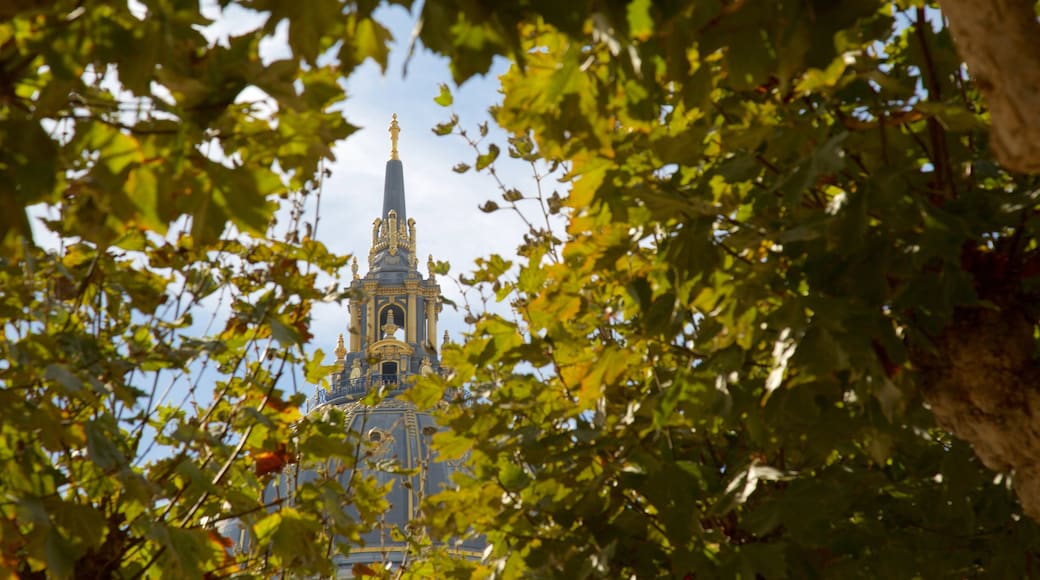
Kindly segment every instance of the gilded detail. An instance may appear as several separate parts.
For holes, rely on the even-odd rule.
[[[393,114],[391,124],[389,128],[389,132],[391,136],[391,149],[390,160],[399,160],[398,145],[399,135],[401,130],[398,123],[396,114]]]
[[[397,216],[395,210],[390,210],[387,216],[386,230],[388,230],[388,249],[391,256],[396,255],[398,250],[399,234],[397,224]]]
[[[336,362],[342,364],[347,353],[347,350],[344,343],[344,339],[343,334],[339,334],[336,349],[335,348]]]

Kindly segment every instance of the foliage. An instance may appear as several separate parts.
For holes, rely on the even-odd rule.
[[[464,281],[513,305],[518,321],[488,313],[478,317],[466,342],[443,353],[454,374],[447,387],[471,386],[469,403],[442,411],[452,431],[438,437],[442,454],[455,457],[469,453],[473,475],[459,479],[460,489],[437,496],[426,516],[442,534],[485,533],[493,546],[488,565],[503,577],[1034,577],[1040,538],[1011,491],[1032,477],[1023,467],[981,456],[936,423],[1003,436],[1003,447],[1031,447],[1031,430],[1001,435],[999,420],[1030,410],[1036,355],[1037,178],[1003,172],[990,158],[985,104],[965,73],[936,6],[906,1],[783,2],[779,1],[627,3],[523,3],[482,11],[469,2],[426,3],[426,43],[452,55],[457,80],[486,70],[492,52],[509,55],[515,64],[501,79],[503,97],[492,113],[510,137],[510,157],[562,166],[566,241],[539,225],[523,240],[517,268],[493,256]],[[551,214],[547,196],[503,187],[503,200],[483,205],[490,212],[536,197]],[[945,396],[979,406],[958,425],[938,410]],[[481,143],[476,162],[455,169],[495,168],[497,149]],[[972,381],[993,385],[991,399],[958,387]],[[455,115],[434,132],[464,133]]]
[[[429,504],[425,522],[442,536],[485,533],[493,546],[480,572],[507,576],[849,577],[1036,576],[1037,529],[1013,498],[1029,467],[979,451],[988,466],[936,423],[997,434],[1007,412],[1030,408],[1035,364],[1036,178],[1005,173],[990,160],[985,104],[963,69],[935,6],[907,0],[572,3],[428,0],[422,4],[421,43],[450,58],[457,82],[486,71],[497,54],[513,59],[494,118],[512,135],[509,144],[480,144],[475,162],[455,169],[494,171],[502,155],[563,170],[563,194],[540,190],[549,174],[539,171],[534,194],[508,187],[483,210],[520,209],[534,197],[547,219],[531,222],[517,262],[489,256],[465,282],[511,302],[519,319],[477,313],[467,342],[443,353],[455,372],[449,383],[421,382],[420,388],[460,388],[470,399],[442,410],[451,431],[436,436],[444,458],[468,456],[472,472]],[[212,44],[197,29],[208,22],[191,1],[89,2],[55,0],[0,6],[0,269],[4,326],[0,372],[0,572],[25,576],[189,576],[244,573],[331,574],[330,554],[346,550],[385,505],[373,480],[339,475],[359,463],[357,442],[343,435],[338,412],[300,417],[301,396],[284,392],[279,381],[323,377],[320,353],[305,354],[311,302],[342,297],[317,276],[334,276],[344,262],[312,239],[318,224],[303,211],[319,191],[331,144],[353,130],[331,107],[345,99],[338,81],[367,57],[385,66],[390,33],[371,17],[376,1],[221,0],[221,10],[251,10],[264,15],[256,29]],[[410,572],[459,576],[479,569],[417,541],[417,550],[431,553]],[[274,476],[290,461],[329,466],[323,476],[284,495]],[[287,22],[289,57],[265,63],[258,46]],[[238,520],[255,540],[237,555],[214,527]],[[948,398],[983,406],[966,424],[939,413]],[[991,376],[1001,395],[987,399],[957,386]],[[212,329],[196,314],[216,306],[229,313]],[[567,232],[553,232],[549,216],[563,212]],[[455,117],[436,132],[459,131]],[[187,392],[183,405],[163,392]]]
[[[328,574],[337,539],[354,539],[385,505],[374,481],[332,473],[293,490],[293,498],[277,494],[273,479],[287,462],[331,462],[348,470],[357,462],[357,443],[343,435],[343,414],[301,417],[300,373],[311,384],[325,376],[321,352],[306,353],[312,302],[343,297],[335,276],[346,261],[312,239],[319,220],[307,213],[319,194],[332,144],[355,130],[333,107],[345,99],[339,80],[367,57],[385,66],[389,33],[370,16],[374,6],[332,0],[231,2],[210,6],[239,17],[257,12],[256,28],[212,43],[199,30],[210,23],[196,2],[145,0],[139,3],[54,1],[6,3],[0,10],[0,269],[2,279],[0,361],[0,576],[109,577],[229,575],[243,569],[270,574],[282,569]],[[258,47],[287,22],[290,53],[280,60],[264,61]],[[233,521],[245,527],[251,551],[232,555],[229,540],[214,531]]]

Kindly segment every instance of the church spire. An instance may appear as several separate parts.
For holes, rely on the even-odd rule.
[[[391,140],[391,155],[386,165],[382,219],[387,220],[392,209],[395,213],[399,223],[406,224],[407,220],[403,174],[403,166],[398,153],[398,141],[401,130],[397,120],[398,115],[394,114],[389,129]]]

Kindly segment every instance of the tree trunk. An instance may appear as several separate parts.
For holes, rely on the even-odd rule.
[[[1023,297],[1003,303],[996,308],[974,307],[956,309],[953,323],[926,345],[911,348],[911,360],[920,376],[923,395],[940,424],[957,436],[969,442],[983,463],[995,471],[1012,473],[1015,489],[1027,515],[1040,522],[1040,362],[1036,357],[1035,324],[1021,306]]]
[[[1032,0],[939,0],[942,10],[947,19],[957,50],[986,101],[991,117],[991,143],[997,161],[1008,170],[1027,173],[1040,173],[1040,27]]]

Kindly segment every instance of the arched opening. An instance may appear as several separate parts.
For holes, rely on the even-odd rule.
[[[405,313],[403,308],[394,304],[383,307],[379,314],[379,335],[381,339],[392,338],[399,338],[402,333],[397,331],[405,327]]]

